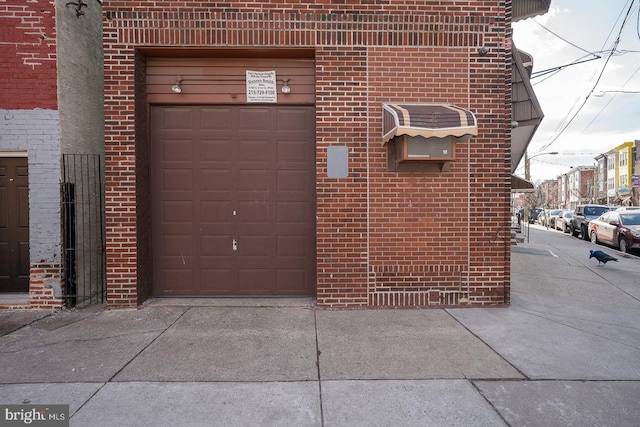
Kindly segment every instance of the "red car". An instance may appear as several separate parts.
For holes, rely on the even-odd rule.
[[[636,211],[628,211],[624,212],[608,211],[589,223],[589,235],[592,243],[603,243],[618,248],[625,253],[633,249],[640,249],[640,212]]]

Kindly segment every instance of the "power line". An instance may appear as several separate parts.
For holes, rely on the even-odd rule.
[[[560,71],[570,66],[592,61],[602,58],[601,54],[610,54],[612,50],[602,50],[600,51],[591,52],[578,58],[570,63],[563,65],[558,66],[543,70],[532,72],[530,79],[535,79],[546,75],[551,74],[551,75],[540,81],[535,82],[532,84],[536,85],[545,81]],[[640,50],[630,50],[626,49],[624,50],[616,50],[613,52],[614,56],[621,56],[630,53],[640,53]],[[583,59],[591,55],[595,55],[593,58]]]
[[[615,93],[604,106],[600,110],[587,125],[581,133],[582,135],[588,129],[609,105],[613,100],[617,97],[618,93],[625,93],[625,91],[610,91]],[[624,83],[621,88],[624,88],[627,84],[640,70],[640,65]],[[628,93],[638,93],[640,92],[628,91]]]
[[[587,95],[582,103],[571,117],[567,120],[565,120],[569,117],[570,111],[563,121],[563,125],[556,135],[538,151],[546,151],[564,132],[575,119],[580,112],[584,107],[603,76],[605,70],[617,47],[620,42],[621,35],[628,18],[634,5],[635,0],[632,0],[629,8],[621,25],[611,50],[609,54],[606,58],[605,62],[597,78],[595,83]]]
[[[639,40],[640,38],[640,8],[639,6],[638,12],[636,26],[636,32],[638,36]]]
[[[581,47],[562,37],[556,33],[540,23],[534,19],[533,18],[533,22],[540,26],[542,28],[568,44],[588,54],[597,56],[590,51],[589,51]]]
[[[579,58],[568,64],[563,65],[544,70],[538,71],[532,73],[530,79],[534,79],[552,73],[547,78],[551,77],[567,67],[599,59],[601,58],[601,56],[593,52],[587,50],[564,38],[558,34],[548,28],[534,19],[531,20],[543,29],[570,45],[588,54]],[[586,59],[582,59],[588,56],[593,56],[592,58]],[[541,81],[537,83],[547,80],[545,78]]]

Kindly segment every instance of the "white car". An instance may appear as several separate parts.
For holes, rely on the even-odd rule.
[[[561,212],[558,216],[555,221],[555,228],[566,233],[570,233],[570,228],[571,220],[573,216],[573,211],[567,210]]]

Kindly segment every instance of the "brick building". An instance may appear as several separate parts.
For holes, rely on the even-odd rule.
[[[509,212],[511,169],[511,1],[351,2],[318,1],[312,2],[285,1],[220,3],[169,1],[142,1],[108,1],[104,5],[106,157],[107,279],[108,303],[113,307],[132,307],[153,296],[312,295],[326,307],[395,306],[501,305],[509,302],[510,263]],[[549,2],[518,2],[520,15],[545,12]]]
[[[4,68],[0,77],[13,81],[30,76],[34,97],[2,85],[2,107],[5,120],[0,148],[4,156],[27,158],[29,179],[30,270],[27,300],[10,307],[58,306],[76,295],[74,288],[92,280],[82,274],[103,271],[100,260],[82,252],[100,245],[101,229],[83,239],[82,214],[98,211],[105,219],[106,299],[110,308],[134,307],[152,297],[183,296],[312,296],[323,307],[508,305],[510,286],[509,208],[512,173],[541,118],[528,81],[532,61],[511,45],[511,21],[546,12],[549,0],[393,2],[295,1],[248,2],[116,1],[104,2],[9,2],[0,17],[17,29],[15,11],[27,11],[39,17],[19,22],[47,22],[42,33],[25,29],[5,55],[24,69]],[[74,220],[68,225],[66,192],[71,189],[72,199],[85,193],[84,185],[66,175],[68,156],[87,154],[105,161],[90,177],[97,177],[105,194],[88,194],[98,205],[72,208]],[[46,137],[8,138],[4,135],[22,135],[27,121]],[[37,48],[38,52],[23,56],[23,50]],[[49,59],[34,65],[34,57]]]
[[[54,308],[63,305],[65,295],[64,268],[63,254],[65,250],[62,237],[63,225],[61,197],[61,180],[76,189],[79,201],[82,184],[72,179],[65,179],[63,170],[70,170],[63,160],[65,155],[95,156],[100,162],[104,148],[102,98],[103,91],[101,33],[102,23],[101,4],[96,1],[83,7],[80,15],[64,1],[36,0],[26,2],[21,0],[0,1],[0,292],[0,308]],[[84,284],[100,262],[100,250],[91,258],[83,247],[82,233],[74,232],[85,226],[85,211],[79,202],[75,209],[78,221],[70,235],[77,236],[76,258],[92,259],[91,267],[79,267],[74,274]],[[100,221],[95,223],[96,235],[100,234]],[[99,169],[93,178],[99,177]]]

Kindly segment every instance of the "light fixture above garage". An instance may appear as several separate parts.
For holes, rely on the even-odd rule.
[[[283,94],[287,94],[291,93],[291,88],[288,84],[290,80],[291,79],[283,79],[283,85],[281,89],[281,90]]]
[[[181,84],[183,80],[184,79],[180,76],[176,76],[176,82],[171,88],[172,92],[179,94],[182,92]]]

